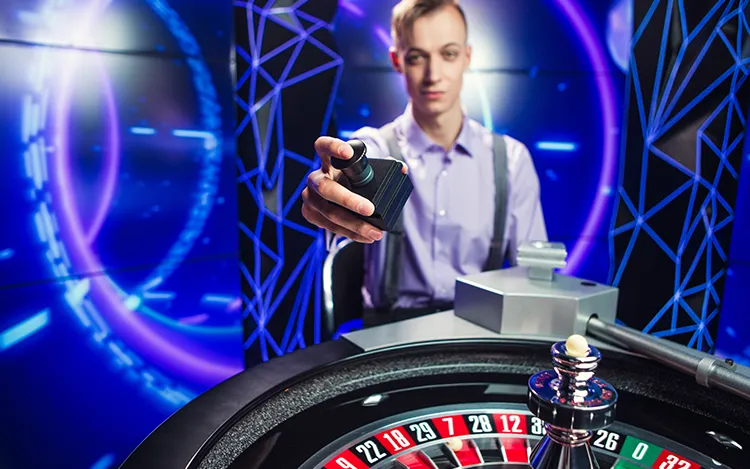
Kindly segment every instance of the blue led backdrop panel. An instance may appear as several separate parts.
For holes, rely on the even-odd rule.
[[[115,467],[157,424],[193,397],[243,369],[237,260],[235,148],[231,69],[231,3],[187,0],[9,0],[0,5],[0,124],[3,145],[0,162],[0,191],[5,205],[0,214],[0,370],[4,383],[0,408],[4,427],[0,466],[6,469]]]
[[[747,2],[720,2],[712,10],[686,2],[637,2],[627,1],[516,1],[464,0],[475,55],[463,99],[471,116],[494,130],[512,135],[529,146],[541,180],[543,205],[550,238],[565,242],[571,255],[566,272],[621,286],[624,293],[622,321],[656,335],[681,335],[688,344],[709,349],[713,345],[730,231],[745,121],[743,95]],[[300,217],[299,197],[306,173],[318,167],[311,144],[318,135],[335,133],[344,138],[362,125],[381,126],[403,110],[406,100],[401,77],[391,70],[387,56],[390,8],[396,1],[341,0],[332,2],[257,2],[236,4],[238,112],[239,116],[243,309],[248,365],[327,338],[328,325],[320,310],[321,264],[325,255],[322,235]],[[686,154],[695,157],[696,127],[705,124],[702,155],[720,155],[712,159],[703,156],[698,177],[684,174]],[[708,232],[686,204],[694,210],[707,209]],[[637,269],[665,269],[671,274],[651,278]],[[644,137],[652,138],[644,167]],[[305,100],[290,94],[305,87]],[[620,151],[627,148],[627,162],[622,161]],[[636,32],[635,49],[629,44]],[[641,115],[644,99],[649,108]]]
[[[300,194],[309,172],[319,166],[312,143],[321,134],[346,136],[363,125],[378,126],[396,117],[407,104],[402,79],[388,67],[389,13],[396,0],[323,0],[314,2],[260,1],[235,3],[239,192],[244,333],[247,365],[253,364],[327,338],[333,331],[321,313],[321,265],[326,255],[323,235],[300,216]],[[569,272],[604,281],[608,272],[608,234],[617,177],[623,90],[631,30],[630,1],[603,2],[590,0],[518,1],[464,0],[476,57],[462,97],[472,117],[489,127],[522,140],[530,148],[541,180],[545,216],[552,239],[565,242],[570,252]],[[578,110],[574,119],[570,118],[570,109]]]
[[[707,351],[714,350],[728,259],[743,151],[750,90],[746,84],[750,54],[747,1],[663,1],[637,2],[634,14],[636,28],[630,65],[626,149],[612,234],[613,258],[611,283],[621,288],[619,318],[627,325]]]
[[[236,93],[239,179],[238,192],[241,266],[245,359],[248,366],[321,341],[321,268],[325,252],[322,233],[307,223],[301,215],[300,194],[306,182],[308,173],[319,166],[313,144],[318,135],[335,133],[330,125],[333,101],[343,61],[337,54],[330,30],[337,6],[335,0],[294,1],[259,1],[235,2],[236,56]]]

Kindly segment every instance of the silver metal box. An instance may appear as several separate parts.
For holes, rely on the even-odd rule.
[[[618,289],[613,287],[554,272],[549,265],[545,266],[549,271],[549,275],[538,275],[544,254],[558,246],[548,243],[543,246],[539,245],[540,251],[536,263],[532,259],[517,267],[460,277],[456,281],[454,315],[498,333],[563,337],[573,334],[585,334],[587,321],[594,315],[607,322],[614,323],[617,309]]]

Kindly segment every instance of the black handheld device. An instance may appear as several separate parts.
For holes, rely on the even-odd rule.
[[[366,198],[372,202],[375,207],[373,215],[369,216],[355,215],[381,230],[389,232],[395,231],[397,221],[413,189],[412,183],[408,175],[402,173],[402,166],[399,161],[392,159],[366,158],[367,149],[365,143],[359,140],[348,141],[354,150],[354,156],[347,160],[332,158],[332,167],[341,170],[344,176],[339,182],[353,192]]]

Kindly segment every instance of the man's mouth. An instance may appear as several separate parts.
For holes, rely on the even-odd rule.
[[[421,93],[428,99],[437,99],[443,96],[444,92],[440,91],[430,91],[426,90]]]

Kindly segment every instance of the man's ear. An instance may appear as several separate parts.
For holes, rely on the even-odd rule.
[[[392,66],[395,71],[399,73],[403,73],[403,69],[402,64],[398,55],[398,50],[393,46],[389,48],[389,56]]]
[[[472,52],[472,48],[470,44],[466,44],[465,49],[466,49],[467,63],[467,68],[469,68],[471,64]]]

